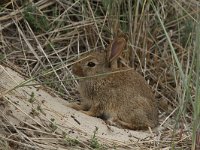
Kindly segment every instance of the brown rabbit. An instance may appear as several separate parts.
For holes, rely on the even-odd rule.
[[[72,70],[74,74],[80,77],[87,77],[79,81],[79,91],[83,99],[80,103],[72,103],[68,105],[77,110],[79,110],[88,115],[96,117],[100,116],[105,115],[109,117],[108,121],[113,123],[118,126],[125,128],[132,129],[146,129],[149,127],[153,128],[157,126],[158,122],[158,114],[157,103],[151,90],[149,86],[143,77],[132,69],[127,67],[117,68],[117,59],[126,46],[127,40],[126,36],[121,35],[116,38],[113,41],[107,49],[103,51],[94,51],[83,55],[75,65],[74,63]]]

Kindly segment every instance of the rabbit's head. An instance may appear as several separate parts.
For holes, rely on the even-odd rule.
[[[73,65],[72,70],[74,74],[81,77],[92,76],[98,74],[109,72],[111,70],[115,69],[117,64],[117,59],[121,54],[121,52],[125,49],[127,42],[127,36],[123,34],[114,39],[106,49],[102,51],[94,51],[87,53],[83,55],[79,58],[78,62]]]

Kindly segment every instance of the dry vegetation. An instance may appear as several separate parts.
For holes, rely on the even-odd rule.
[[[129,41],[128,48],[123,57],[130,63],[128,64],[134,68],[143,75],[152,87],[158,100],[165,104],[160,110],[160,123],[163,128],[159,133],[158,140],[140,143],[141,149],[160,149],[164,148],[173,149],[194,149],[195,137],[199,124],[200,109],[198,97],[199,97],[199,60],[198,46],[194,44],[199,42],[199,36],[194,33],[200,32],[200,27],[195,28],[198,23],[198,16],[200,3],[196,0],[156,0],[143,1],[109,0],[54,0],[10,0],[12,1],[1,0],[0,9],[0,56],[1,64],[6,65],[16,70],[29,78],[35,79],[42,85],[48,86],[57,94],[68,101],[73,101],[79,99],[77,91],[75,87],[77,83],[72,75],[70,67],[76,60],[78,55],[87,51],[96,50],[104,48],[115,35],[118,28],[129,35]],[[13,148],[13,142],[16,147],[20,142],[20,135],[14,138],[10,135],[14,131],[10,130],[6,133],[4,138],[0,138],[0,144],[3,149],[9,149]],[[106,149],[99,146],[96,138],[94,147],[88,144],[87,149]],[[80,145],[80,141],[70,141],[72,146]],[[22,140],[25,142],[25,146],[34,144],[27,140]],[[5,124],[2,124],[0,128],[5,129]],[[168,108],[165,107],[168,102]]]

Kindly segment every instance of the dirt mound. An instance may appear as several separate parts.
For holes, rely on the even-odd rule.
[[[60,147],[65,148],[63,147],[67,146],[60,141],[67,139],[68,145],[69,147],[69,140],[73,146],[77,140],[78,146],[81,143],[87,147],[84,143],[89,142],[94,139],[105,145],[110,146],[130,147],[134,143],[147,139],[152,138],[153,134],[141,131],[134,131],[121,129],[111,126],[106,125],[104,121],[100,119],[88,116],[72,109],[66,106],[67,102],[54,94],[53,94],[44,90],[46,89],[31,79],[26,80],[23,76],[7,67],[0,66],[0,75],[1,105],[2,109],[1,118],[2,119],[1,126],[3,130],[3,128],[6,130],[0,132],[1,138],[12,142],[18,145],[31,147],[34,148],[52,148],[52,149]],[[15,133],[15,136],[10,136],[9,138],[10,132]],[[60,143],[56,145],[55,143]]]

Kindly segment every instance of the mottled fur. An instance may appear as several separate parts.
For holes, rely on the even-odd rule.
[[[85,77],[90,77],[85,79],[80,80],[79,85],[79,91],[83,99],[80,103],[71,103],[69,106],[77,110],[79,110],[88,115],[96,117],[103,115],[109,116],[108,120],[116,125],[124,128],[135,129],[146,129],[149,127],[155,127],[158,123],[158,114],[157,103],[151,90],[149,86],[143,77],[132,69],[125,67],[120,68],[116,68],[116,62],[114,67],[112,67],[112,63],[117,60],[118,55],[122,54],[119,52],[112,56],[116,58],[114,59],[110,58],[113,48],[114,47],[115,52],[123,50],[125,46],[121,46],[125,44],[126,40],[122,36],[114,40],[107,50],[101,51],[92,52],[81,57],[81,61],[73,65],[73,73],[78,76]],[[88,65],[89,61],[93,63]],[[119,47],[119,49],[116,48]]]

